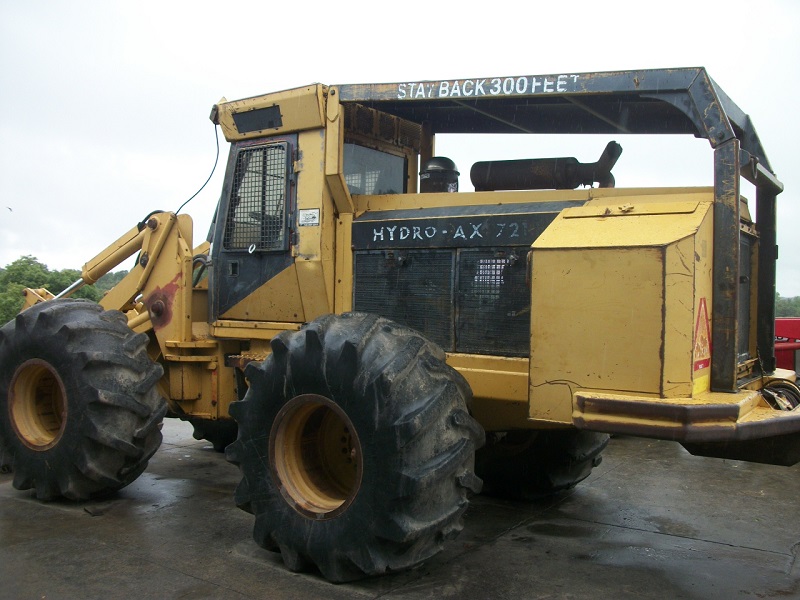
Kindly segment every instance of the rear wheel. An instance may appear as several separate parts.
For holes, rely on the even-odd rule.
[[[445,540],[459,534],[469,490],[479,492],[480,482],[473,473],[474,449],[483,442],[483,431],[467,412],[466,402],[470,392],[465,379],[445,364],[442,349],[413,331],[376,316],[352,313],[319,318],[299,332],[281,334],[272,341],[272,354],[260,365],[247,367],[250,387],[243,400],[231,404],[230,413],[239,423],[239,439],[226,449],[229,460],[239,465],[244,476],[235,493],[236,504],[255,515],[254,540],[263,547],[280,551],[286,566],[295,571],[316,566],[329,581],[341,582],[411,567],[437,553]]]
[[[155,389],[163,370],[147,357],[147,335],[132,333],[122,313],[104,310],[94,303],[76,300],[53,300],[35,306],[20,314],[0,330],[0,466],[14,470],[13,486],[19,490],[34,489],[37,499],[48,500],[62,496],[76,501],[118,490],[137,478],[161,443],[160,423],[166,412],[166,405]]]
[[[532,500],[572,488],[589,475],[594,467],[601,463],[601,453],[608,444],[609,435],[575,430],[518,430],[507,432],[487,434],[487,445],[476,453],[476,472],[483,480],[485,485],[484,492],[490,495],[519,500]]]
[[[220,452],[224,452],[226,447],[236,440],[238,429],[236,422],[231,419],[210,419],[187,416],[181,416],[180,419],[191,423],[193,427],[193,437],[198,440],[205,440],[211,443],[215,451]]]

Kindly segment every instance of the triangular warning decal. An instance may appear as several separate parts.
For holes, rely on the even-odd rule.
[[[710,327],[705,297],[701,298],[699,305],[695,331],[694,354],[694,370],[696,371],[710,367],[711,351],[711,342]]]

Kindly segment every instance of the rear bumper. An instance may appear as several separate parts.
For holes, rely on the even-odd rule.
[[[758,391],[743,390],[734,394],[709,392],[690,398],[660,399],[577,391],[573,398],[573,423],[578,428],[617,434],[625,434],[671,440],[681,443],[693,454],[777,464],[790,465],[800,462],[800,407],[790,411],[775,410],[767,405]]]

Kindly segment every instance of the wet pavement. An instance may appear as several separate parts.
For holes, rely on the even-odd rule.
[[[189,424],[169,419],[164,426],[165,442],[142,477],[107,501],[78,504],[63,502],[42,503],[11,487],[11,475],[0,475],[0,599],[233,599],[260,598],[283,599],[456,598],[461,599],[598,598],[800,598],[800,465],[790,468],[694,457],[674,443],[623,437],[613,438],[599,467],[581,485],[563,496],[535,503],[508,502],[480,495],[472,500],[461,536],[447,545],[445,551],[412,571],[336,586],[311,573],[294,574],[285,569],[279,555],[260,549],[251,539],[252,516],[236,508],[231,498],[240,473],[206,442],[193,440]]]

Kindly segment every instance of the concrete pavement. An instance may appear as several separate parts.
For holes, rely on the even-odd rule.
[[[65,502],[42,503],[12,488],[10,475],[0,475],[0,599],[237,599],[264,598],[285,599],[456,598],[461,599],[580,598],[800,598],[800,465],[789,468],[693,457],[673,443],[622,437],[612,439],[601,464],[586,481],[564,496],[536,503],[515,503],[478,495],[466,515],[464,532],[439,555],[412,571],[341,585],[331,585],[314,573],[289,573],[278,555],[260,549],[251,539],[252,516],[236,508],[231,498],[240,473],[206,442],[193,440],[189,424],[169,419],[164,426],[165,440],[144,475],[111,499],[80,504]]]

